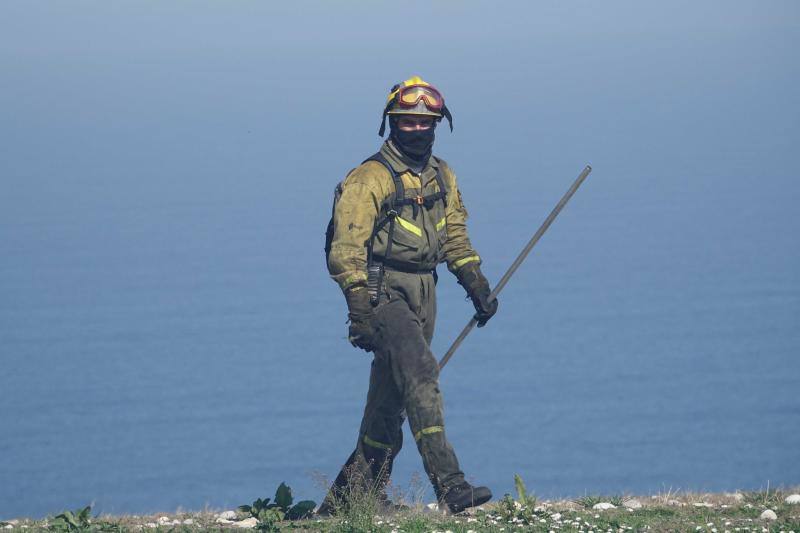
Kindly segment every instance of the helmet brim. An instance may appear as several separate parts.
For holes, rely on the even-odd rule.
[[[410,109],[401,109],[392,109],[387,112],[388,115],[408,115],[429,116],[442,118],[442,114],[437,112],[432,111],[425,109],[426,110]]]

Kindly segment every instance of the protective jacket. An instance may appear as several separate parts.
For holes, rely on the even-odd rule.
[[[405,206],[397,218],[392,237],[391,253],[387,264],[387,268],[410,272],[432,271],[439,262],[446,262],[449,269],[454,272],[467,263],[481,261],[468,239],[466,227],[467,212],[463,205],[454,173],[443,159],[433,157],[418,175],[414,173],[391,142],[387,140],[381,148],[380,153],[402,180],[405,197],[411,199],[427,197],[440,192],[438,173],[445,188],[445,200]],[[342,193],[333,216],[334,234],[328,259],[328,268],[332,277],[344,291],[356,284],[365,284],[367,279],[367,251],[376,223],[383,215],[396,190],[391,173],[380,162],[369,160],[352,171],[343,182]],[[378,231],[373,242],[373,257],[380,261],[385,258],[389,232],[387,225]]]
[[[355,286],[367,283],[368,251],[371,245],[371,261],[383,264],[386,270],[374,306],[375,339],[369,392],[355,449],[339,473],[323,505],[328,510],[346,498],[356,487],[381,489],[388,480],[394,459],[402,446],[402,411],[407,412],[409,424],[426,471],[439,498],[466,480],[445,431],[442,396],[438,385],[439,365],[430,348],[435,325],[436,307],[434,268],[445,261],[451,271],[461,273],[465,265],[479,265],[480,259],[470,243],[466,228],[467,213],[462,203],[455,175],[443,160],[431,156],[418,175],[404,161],[390,140],[381,147],[379,161],[369,160],[352,171],[343,182],[333,215],[333,234],[328,255],[328,270],[343,290],[368,290]],[[398,214],[393,218],[394,230],[379,224],[393,208]],[[397,198],[396,180],[402,180],[403,198]],[[387,247],[391,234],[391,249],[387,260]]]

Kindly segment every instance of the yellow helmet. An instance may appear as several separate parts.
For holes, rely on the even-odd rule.
[[[444,102],[444,98],[437,89],[417,76],[412,77],[392,87],[388,96],[384,110],[379,135],[383,136],[385,129],[385,123],[387,115],[407,114],[433,116],[439,119],[443,116],[447,118],[452,132],[452,117]]]

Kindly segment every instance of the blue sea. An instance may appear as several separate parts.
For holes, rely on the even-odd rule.
[[[512,490],[515,473],[541,498],[603,494],[747,490],[800,484],[800,185],[798,177],[800,8],[795,2],[771,2],[510,4],[500,11],[489,2],[411,3],[407,21],[389,4],[150,3],[89,1],[76,4],[11,0],[0,9],[0,518],[41,517],[93,503],[96,512],[127,513],[231,508],[267,496],[284,480],[299,498],[318,500],[354,446],[367,389],[370,356],[348,345],[344,297],[327,275],[322,249],[335,183],[381,145],[376,133],[388,88],[415,73],[440,87],[454,116],[455,131],[439,127],[435,151],[455,169],[469,216],[470,235],[492,284],[498,280],[586,163],[593,172],[499,297],[500,311],[487,327],[472,332],[441,375],[447,431],[469,480],[490,486],[497,497]],[[453,276],[440,267],[435,354],[442,356],[473,311]],[[422,488],[433,499],[409,433],[392,480],[399,492]]]

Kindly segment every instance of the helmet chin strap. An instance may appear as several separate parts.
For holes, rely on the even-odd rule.
[[[443,105],[442,109],[442,113],[443,115],[448,121],[451,133],[453,130],[453,123],[452,116],[449,110],[446,105]]]
[[[381,138],[382,137],[384,136],[386,123],[387,113],[389,106],[387,104],[386,108],[383,113],[382,120],[379,130],[378,134]]]

